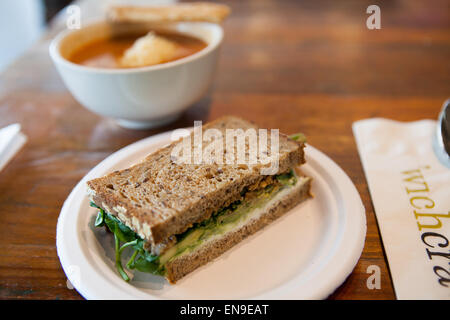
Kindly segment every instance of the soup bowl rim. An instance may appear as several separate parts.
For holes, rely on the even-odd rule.
[[[175,60],[163,63],[148,66],[127,68],[105,68],[89,66],[86,66],[72,62],[61,54],[60,49],[62,43],[66,37],[75,32],[81,32],[81,30],[95,25],[109,23],[103,19],[96,19],[84,23],[80,29],[67,29],[59,32],[50,43],[49,50],[50,56],[55,62],[63,64],[67,67],[86,72],[108,74],[129,74],[147,72],[171,68],[183,64],[200,59],[217,48],[221,44],[224,35],[223,28],[218,24],[206,22],[173,22],[157,25],[155,25],[155,29],[163,27],[167,27],[174,26],[178,24],[183,24],[189,26],[199,26],[213,29],[217,35],[213,37],[212,41],[207,41],[200,39],[208,44],[199,51],[185,57]],[[196,37],[188,32],[187,32],[180,32],[178,33],[194,37]]]

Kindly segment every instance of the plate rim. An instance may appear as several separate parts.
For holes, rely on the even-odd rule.
[[[69,218],[74,219],[78,222],[78,214],[70,216],[71,209],[76,196],[82,189],[86,181],[93,178],[100,168],[109,168],[113,165],[127,158],[131,150],[137,151],[142,148],[169,141],[170,136],[175,130],[164,132],[139,140],[114,152],[101,161],[88,172],[75,186],[65,201],[58,217],[56,239],[57,253],[64,272],[75,289],[86,299],[147,299],[160,300],[160,296],[152,296],[125,282],[117,283],[104,280],[100,271],[92,268],[92,264],[87,261],[82,261],[91,267],[90,272],[101,276],[95,280],[103,282],[100,290],[92,286],[82,285],[79,274],[73,272],[69,267],[82,264],[78,261],[74,264],[73,250],[66,250],[67,244],[65,229],[67,224],[64,220]],[[334,292],[347,278],[352,272],[358,262],[364,248],[367,228],[366,211],[356,187],[346,173],[334,161],[321,151],[307,144],[307,151],[304,156],[310,161],[314,161],[322,165],[322,169],[329,167],[325,172],[332,171],[335,178],[346,192],[342,193],[341,188],[332,188],[338,191],[345,204],[348,205],[346,217],[350,214],[352,219],[346,219],[345,223],[351,222],[350,226],[356,233],[356,239],[352,239],[348,232],[344,233],[343,241],[353,246],[349,251],[347,246],[341,245],[329,260],[327,265],[339,260],[340,268],[322,277],[315,287],[312,294],[294,297],[281,296],[274,299],[324,299]],[[268,291],[248,299],[268,299],[273,299]],[[80,246],[76,252],[85,256],[88,249]],[[76,232],[71,236],[72,240],[76,236],[80,225],[76,224]],[[111,293],[118,289],[120,290],[120,297]],[[106,291],[110,294],[101,294]],[[279,290],[279,287],[273,289]]]

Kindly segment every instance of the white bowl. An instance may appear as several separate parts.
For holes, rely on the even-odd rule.
[[[80,104],[95,113],[115,119],[122,126],[134,129],[140,129],[153,127],[165,124],[177,118],[184,110],[197,101],[206,93],[211,84],[218,58],[220,45],[223,38],[223,29],[218,25],[209,23],[187,22],[165,24],[152,26],[143,24],[115,26],[103,21],[88,24],[77,30],[66,30],[60,33],[52,42],[49,49],[51,57],[66,86]],[[110,69],[89,67],[80,65],[70,62],[67,58],[71,53],[87,43],[116,34],[136,32],[143,29],[150,30],[176,32],[196,37],[206,42],[207,46],[199,52],[184,58],[170,62],[146,67],[123,69]]]

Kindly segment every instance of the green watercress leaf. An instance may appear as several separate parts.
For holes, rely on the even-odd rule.
[[[125,242],[129,242],[135,240],[137,237],[136,233],[120,221],[114,216],[110,214],[106,214],[104,219],[105,223],[110,231],[118,237],[120,241]]]
[[[155,262],[157,261],[159,257],[154,255],[147,251],[144,251],[143,255],[145,259],[149,262]]]
[[[103,210],[100,210],[97,215],[94,225],[96,226],[94,227],[100,227],[104,225],[105,224],[104,221],[104,217],[105,215]]]
[[[101,208],[97,206],[94,202],[91,201],[90,204],[91,207],[94,207],[98,209],[103,210]]]
[[[122,265],[122,252],[127,248],[134,250],[132,255],[126,265],[127,268],[132,269],[136,269],[142,272],[147,272],[155,274],[162,275],[164,272],[159,263],[159,257],[152,254],[144,249],[144,240],[136,233],[114,216],[106,212],[93,203],[90,205],[99,209],[95,224],[96,227],[106,226],[114,235],[115,243],[115,265],[118,272],[125,281],[129,281],[130,279]]]
[[[114,233],[115,243],[115,262],[116,268],[121,276],[125,281],[129,281],[130,279],[127,274],[124,270],[121,261],[121,252],[119,247],[120,245],[120,241],[117,235],[115,234]]]
[[[294,184],[298,181],[297,180],[294,173],[292,169],[289,172],[282,174],[276,176],[276,178],[281,184],[286,185],[296,185]]]
[[[133,269],[136,269],[142,272],[150,273],[155,274],[161,274],[162,271],[159,264],[155,261],[150,261],[144,256],[139,256],[133,263],[132,265]]]
[[[307,142],[306,136],[302,133],[295,133],[297,134],[290,135],[289,138],[293,140],[298,141],[305,143]]]

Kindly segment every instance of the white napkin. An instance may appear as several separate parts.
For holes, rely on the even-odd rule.
[[[392,277],[395,291],[398,299],[450,299],[450,169],[441,164],[434,153],[432,144],[437,121],[427,120],[405,123],[384,119],[369,119],[354,122],[353,130],[369,187]]]
[[[20,132],[21,128],[20,124],[16,123],[0,129],[0,172],[9,161],[21,148],[25,143],[27,139],[25,135]]]

